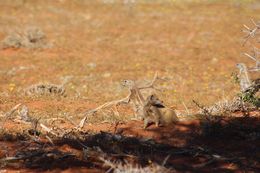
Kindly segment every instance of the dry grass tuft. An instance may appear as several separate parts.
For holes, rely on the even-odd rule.
[[[66,92],[64,87],[62,86],[64,85],[47,84],[36,84],[38,85],[33,85],[28,88],[25,90],[25,94],[26,94],[30,96],[44,96],[42,95],[49,96],[65,96],[65,92]]]
[[[213,105],[206,108],[211,115],[225,115],[229,113],[236,112],[234,111],[242,110],[243,103],[239,98],[235,98],[231,100],[228,100],[226,99],[218,102]],[[202,111],[199,112],[202,113]]]
[[[125,164],[120,161],[114,161],[108,160],[104,158],[100,157],[100,160],[104,162],[104,166],[107,166],[111,168],[106,172],[112,172],[112,169],[114,173],[148,173],[146,172],[153,173],[157,173],[161,172],[168,173],[173,172],[173,170],[168,169],[163,166],[159,165],[154,163],[149,165],[150,166],[143,167],[126,162]]]
[[[41,49],[49,48],[52,46],[51,44],[47,42],[45,33],[40,29],[36,27],[31,27],[29,28],[28,28],[23,31],[13,32],[8,35],[2,42],[1,48],[2,47],[3,49],[12,48],[20,48],[24,47],[25,48],[36,49],[43,48]]]

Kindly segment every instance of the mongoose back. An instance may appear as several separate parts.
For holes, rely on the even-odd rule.
[[[174,110],[166,107],[164,106],[162,101],[158,99],[158,97],[154,95],[149,95],[151,96],[148,96],[145,102],[143,110],[144,122],[144,129],[146,129],[148,127],[149,123],[155,123],[157,127],[160,125],[167,125],[178,121],[178,118]]]

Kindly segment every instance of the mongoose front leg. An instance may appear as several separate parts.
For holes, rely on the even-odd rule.
[[[148,118],[145,118],[144,120],[144,124],[143,129],[146,129],[148,126],[149,122]]]
[[[162,115],[161,114],[158,108],[154,106],[151,106],[150,110],[150,114],[152,114],[154,118],[154,120],[156,127],[159,127],[160,123],[160,119]]]
[[[156,127],[159,127],[159,123],[160,125],[159,120],[157,122],[157,119],[155,123]]]

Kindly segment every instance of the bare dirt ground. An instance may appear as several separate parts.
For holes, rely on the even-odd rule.
[[[171,168],[173,172],[256,172],[260,169],[259,160],[259,148],[260,142],[255,133],[259,130],[259,114],[253,113],[248,117],[244,117],[240,114],[231,118],[223,118],[221,122],[221,128],[218,128],[210,134],[205,135],[199,120],[179,122],[173,126],[160,127],[150,126],[146,131],[141,128],[142,122],[131,121],[131,122],[119,124],[111,124],[109,123],[90,125],[84,128],[85,133],[77,134],[84,139],[79,138],[75,139],[68,136],[62,139],[54,140],[54,145],[44,138],[40,138],[37,142],[32,141],[28,135],[28,127],[21,134],[21,131],[17,133],[13,132],[4,133],[1,137],[1,157],[30,153],[27,159],[23,159],[19,162],[9,163],[3,167],[3,170],[11,171],[32,172],[103,172],[109,169],[97,159],[100,155],[99,150],[87,151],[87,159],[82,150],[83,146],[90,148],[94,147],[98,147],[111,158],[118,160],[123,160],[144,166],[154,163],[162,164],[165,158],[169,157],[165,165],[167,168]],[[21,124],[7,121],[5,129],[14,129],[8,125],[16,126],[21,126]],[[216,159],[210,157],[216,155]],[[68,128],[68,125],[63,125]]]
[[[8,35],[16,31],[22,31],[30,27],[38,27],[45,33],[47,41],[51,44],[50,48],[29,49],[24,47],[0,49],[0,115],[1,121],[0,158],[17,155],[24,153],[34,153],[37,155],[5,165],[0,165],[0,172],[104,172],[110,168],[104,166],[95,156],[99,155],[96,150],[86,158],[82,152],[83,145],[100,147],[105,153],[118,160],[125,160],[145,166],[154,163],[162,164],[165,158],[169,156],[165,166],[177,172],[256,172],[260,169],[259,132],[260,126],[258,110],[245,117],[238,113],[225,118],[220,122],[221,127],[209,135],[203,134],[203,127],[200,120],[192,118],[180,122],[173,126],[156,128],[152,126],[146,130],[142,130],[142,122],[131,120],[133,112],[129,106],[121,106],[117,109],[121,116],[116,115],[113,110],[107,110],[89,118],[84,128],[85,133],[80,135],[79,139],[54,139],[54,145],[40,135],[38,142],[33,142],[28,130],[31,126],[9,120],[2,120],[4,114],[20,102],[30,109],[30,115],[49,125],[49,118],[62,118],[69,117],[74,123],[78,123],[83,117],[84,112],[105,102],[127,96],[127,90],[120,85],[120,81],[124,79],[132,79],[141,83],[147,80],[151,80],[156,70],[160,77],[165,79],[156,84],[164,90],[157,94],[169,106],[180,112],[185,112],[184,103],[192,114],[198,110],[191,100],[196,100],[205,105],[210,105],[220,100],[233,98],[239,90],[239,86],[234,82],[231,74],[237,71],[234,64],[241,62],[252,65],[254,64],[240,53],[250,49],[251,45],[242,46],[242,34],[241,30],[244,24],[250,25],[250,19],[260,19],[260,6],[258,1],[244,2],[240,1],[188,2],[122,4],[107,4],[91,1],[70,1],[66,0],[54,1],[7,1],[0,1],[0,41]],[[62,84],[67,77],[69,79],[64,86],[66,94],[62,96],[29,96],[24,94],[24,90],[34,84],[43,83]],[[66,122],[59,122],[54,125],[64,129],[70,129],[74,126]],[[111,141],[111,135],[120,135],[120,140]],[[258,74],[251,73],[251,78],[258,78]]]

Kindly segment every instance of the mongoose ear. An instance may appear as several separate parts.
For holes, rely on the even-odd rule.
[[[152,101],[154,96],[153,95],[149,95],[147,98],[147,100],[148,100]]]
[[[156,97],[152,99],[152,105],[158,108],[164,108],[165,107],[163,103],[163,101],[159,100],[154,94],[153,97]]]

